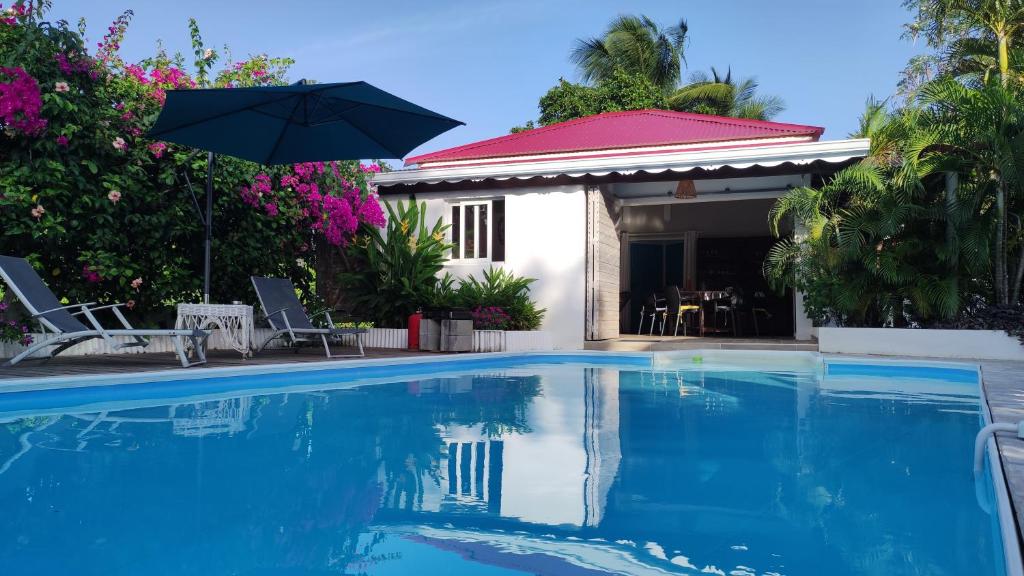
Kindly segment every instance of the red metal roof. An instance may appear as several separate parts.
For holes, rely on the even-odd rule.
[[[815,142],[825,130],[821,127],[732,118],[692,113],[658,110],[641,110],[599,114],[408,158],[404,164],[439,163],[457,161],[607,150],[707,143],[722,143],[731,141],[788,137],[806,137]]]

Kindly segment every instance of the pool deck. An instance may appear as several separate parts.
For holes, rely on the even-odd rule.
[[[984,360],[980,362],[983,382],[990,411],[994,422],[1016,423],[1024,418],[1024,362]],[[1011,497],[1019,533],[1024,525],[1024,441],[1017,439],[1013,433],[997,433],[997,444],[1003,464],[1006,480]]]
[[[187,374],[191,369],[182,368],[173,353],[147,353],[143,354],[132,354],[58,357],[50,360],[26,360],[13,367],[0,367],[0,379],[42,378],[64,376],[85,376],[162,371],[178,369]],[[195,368],[215,368],[297,363],[322,362],[326,360],[353,360],[357,358],[325,358],[321,349],[303,349],[297,353],[290,350],[269,350],[245,360],[238,352],[223,350],[212,350],[207,353],[207,364]],[[395,358],[433,354],[429,352],[419,352],[394,349],[366,348],[366,359]],[[349,349],[342,351],[332,350],[336,354],[352,353]]]

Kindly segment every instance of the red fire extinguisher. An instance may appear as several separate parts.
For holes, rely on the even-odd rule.
[[[422,317],[421,311],[417,310],[416,312],[408,317],[408,336],[407,334],[408,349],[412,351],[419,350],[419,336],[420,324]]]

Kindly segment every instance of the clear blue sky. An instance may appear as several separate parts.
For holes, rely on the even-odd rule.
[[[121,52],[131,62],[151,54],[159,38],[169,50],[190,54],[187,18],[198,17],[207,46],[229,45],[236,60],[255,52],[295,58],[292,77],[329,81],[363,80],[468,124],[426,143],[420,151],[433,150],[508,133],[509,128],[537,116],[537,99],[562,76],[576,81],[575,70],[567,58],[576,38],[600,34],[610,19],[621,13],[643,13],[664,24],[686,17],[691,33],[686,52],[688,70],[731,67],[737,76],[757,76],[764,93],[780,95],[788,107],[776,120],[825,126],[825,139],[844,138],[854,127],[867,97],[893,94],[900,70],[919,48],[901,39],[901,26],[910,18],[897,0],[649,0],[378,0],[374,2],[343,0],[264,1],[174,0],[56,0],[51,16],[75,23],[80,16],[87,18],[89,39],[93,46],[120,11],[133,8],[135,15]]]

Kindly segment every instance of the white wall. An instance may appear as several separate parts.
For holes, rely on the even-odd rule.
[[[820,327],[818,331],[819,351],[824,353],[871,354],[882,355],[948,358],[1015,360],[1024,360],[1024,348],[1018,340],[1002,331],[978,330],[911,329],[891,328],[838,328]]]
[[[531,295],[539,307],[547,309],[542,329],[551,333],[553,346],[557,349],[582,349],[584,340],[585,300],[586,199],[583,185],[575,185],[432,193],[417,194],[417,200],[427,202],[427,220],[431,225],[439,218],[450,219],[450,203],[463,199],[505,198],[505,236],[506,258],[504,263],[493,263],[518,275],[538,279],[531,287]],[[458,278],[472,274],[478,278],[491,263],[461,263],[450,260],[445,270]],[[394,203],[400,197],[389,195],[385,199]]]

